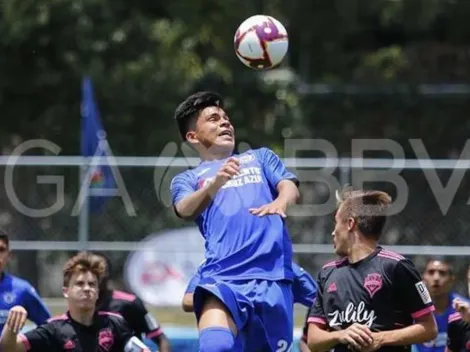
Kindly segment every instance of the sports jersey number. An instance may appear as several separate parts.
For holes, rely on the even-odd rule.
[[[276,352],[291,352],[292,350],[292,344],[289,346],[288,342],[284,340],[279,340],[277,343],[277,348]]]

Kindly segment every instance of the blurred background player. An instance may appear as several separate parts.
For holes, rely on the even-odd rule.
[[[0,303],[0,326],[2,330],[7,318],[9,310],[13,307],[19,305],[24,307],[28,314],[28,319],[37,325],[45,323],[51,316],[49,311],[34,288],[26,281],[17,277],[6,273],[5,269],[11,256],[9,245],[9,238],[7,234],[0,230]]]
[[[338,195],[339,206],[335,216],[335,227],[332,234],[335,253],[343,259],[324,265],[319,274],[317,298],[310,312],[308,334],[308,345],[312,351],[321,352],[333,349],[337,352],[350,349],[372,351],[378,350],[389,351],[411,351],[411,345],[435,339],[437,335],[437,328],[433,315],[434,307],[430,296],[418,272],[411,261],[395,253],[383,249],[377,244],[386,222],[387,211],[391,202],[390,196],[384,192],[346,189],[342,195]]]
[[[436,339],[421,344],[415,345],[416,349],[421,352],[444,352],[447,342],[447,327],[449,315],[455,312],[452,302],[457,298],[465,299],[453,291],[455,281],[455,277],[452,266],[446,261],[442,259],[430,259],[427,263],[423,275],[423,280],[427,287],[435,307],[434,315],[438,329],[438,335]]]
[[[111,279],[112,273],[112,267],[108,258],[103,253],[94,253],[94,260],[98,261],[105,269],[103,276],[100,283],[99,297],[97,303],[98,310],[118,313],[123,317],[139,339],[145,334],[146,338],[151,339],[158,347],[160,352],[167,352],[171,351],[169,342],[160,325],[150,312],[148,312],[143,303],[139,298],[132,294],[117,290],[112,289]]]
[[[21,306],[15,306],[10,311],[0,339],[0,351],[5,352],[54,352],[63,351],[86,352],[120,352],[149,351],[143,342],[134,337],[132,332],[126,322],[120,315],[113,313],[96,311],[96,305],[100,280],[106,268],[98,261],[94,260],[88,253],[82,252],[71,258],[65,263],[63,271],[63,295],[67,299],[68,309],[67,313],[50,319],[47,323],[40,326],[23,334],[17,335],[23,327],[27,317],[27,311]]]
[[[182,137],[198,151],[201,161],[199,166],[179,174],[173,178],[171,185],[172,198],[176,214],[183,219],[196,221],[206,242],[206,262],[201,268],[201,279],[194,293],[194,308],[198,322],[200,351],[234,351],[243,350],[246,339],[255,330],[257,338],[249,341],[250,348],[269,345],[268,350],[285,351],[292,347],[293,333],[293,303],[291,283],[293,279],[292,264],[292,244],[284,221],[288,205],[296,203],[299,197],[296,177],[286,169],[279,157],[268,148],[254,149],[234,157],[235,131],[223,106],[223,100],[217,93],[199,92],[187,98],[175,111],[175,117]]]

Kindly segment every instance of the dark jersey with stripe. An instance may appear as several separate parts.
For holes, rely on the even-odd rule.
[[[356,263],[349,263],[347,258],[326,264],[320,271],[318,279],[319,289],[316,300],[310,312],[308,322],[316,324],[329,330],[344,330],[354,323],[367,325],[371,330],[377,332],[397,329],[413,324],[414,319],[430,314],[435,310],[429,293],[413,263],[409,260],[400,255],[378,247],[373,253]],[[387,346],[380,349],[384,351],[398,351],[411,350],[411,346]],[[344,345],[337,345],[335,351],[347,351],[348,347]]]
[[[118,313],[123,317],[139,339],[140,339],[144,333],[148,339],[158,338],[163,332],[159,324],[153,316],[149,313],[140,299],[133,295],[128,293],[116,290],[112,290],[104,294],[104,297],[99,304],[99,310],[100,310]]]
[[[72,319],[68,313],[49,319],[47,323],[23,334],[20,337],[27,351],[36,352],[60,352],[64,351],[77,352],[120,352],[124,351],[124,347],[133,335],[123,318],[117,314],[106,312],[97,312],[94,317],[92,325],[88,326],[79,323]]]
[[[447,348],[453,352],[463,352],[470,351],[470,324],[464,321],[460,313],[457,312],[450,315],[448,319],[447,336]]]

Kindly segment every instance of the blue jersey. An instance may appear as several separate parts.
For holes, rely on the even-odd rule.
[[[294,279],[292,285],[292,289],[293,293],[294,303],[298,303],[310,308],[315,300],[318,288],[316,282],[309,273],[306,272],[303,268],[296,264],[292,262],[292,266],[294,274]]]
[[[28,319],[38,325],[45,323],[51,316],[51,315],[34,288],[26,281],[17,277],[4,273],[3,272],[0,283],[0,326],[2,330],[7,318],[9,310],[14,306],[19,305],[25,308],[28,314]]]
[[[449,297],[449,304],[445,312],[441,314],[437,314],[434,310],[434,316],[437,324],[438,330],[438,335],[436,339],[419,345],[414,345],[418,352],[444,352],[446,347],[447,341],[447,332],[448,318],[452,313],[456,313],[452,306],[452,301],[456,298],[466,301],[469,300],[455,293],[451,293]]]
[[[315,280],[301,267],[295,263],[292,263],[292,267],[294,275],[292,286],[293,297],[294,303],[298,303],[303,305],[309,308],[312,306],[317,293],[317,284]],[[200,275],[201,265],[197,272],[191,279],[186,289],[186,293],[193,293],[195,289],[199,283],[200,279]]]
[[[245,280],[256,279],[273,280],[292,279],[292,244],[283,218],[277,214],[260,217],[250,214],[249,209],[259,207],[272,202],[277,196],[277,184],[283,180],[292,180],[297,183],[296,176],[287,171],[284,165],[276,154],[267,148],[261,148],[236,155],[240,163],[240,173],[227,182],[216,194],[213,200],[195,221],[205,239],[206,263],[201,269],[201,277],[228,280]],[[174,205],[212,180],[226,159],[202,162],[198,167],[179,174],[172,180],[171,189]]]

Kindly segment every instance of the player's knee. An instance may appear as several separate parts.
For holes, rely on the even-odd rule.
[[[229,329],[221,327],[212,327],[210,328],[206,328],[201,330],[200,334],[199,343],[200,346],[199,351],[202,352],[224,352],[233,351],[235,343],[235,339],[233,333]]]

